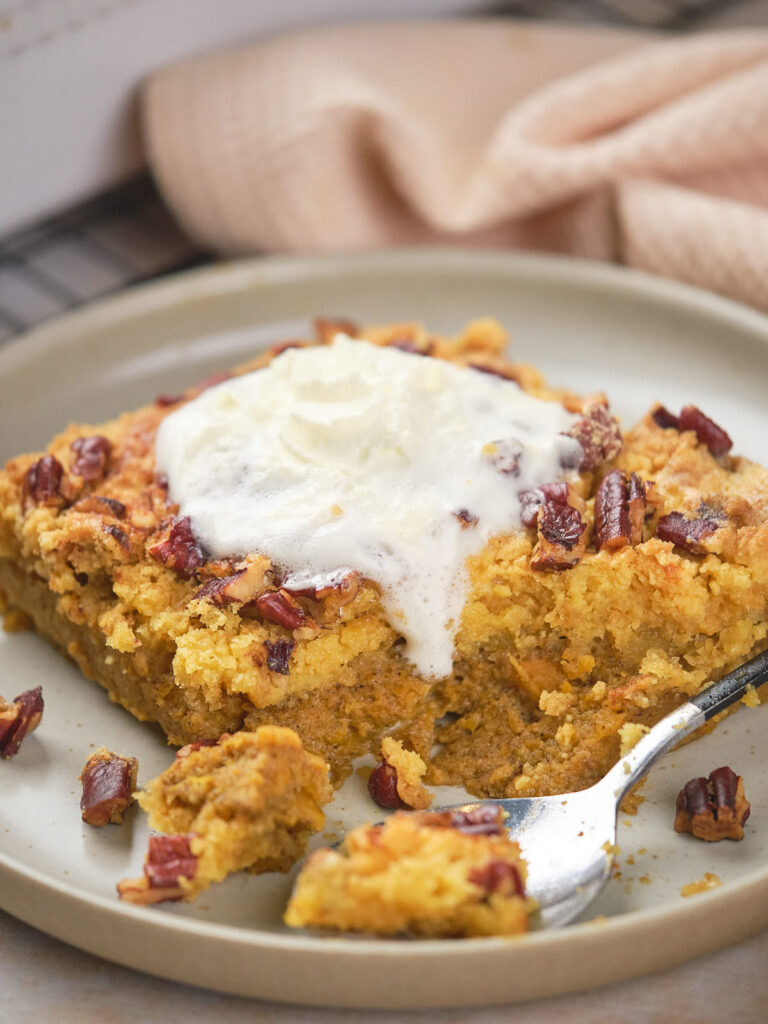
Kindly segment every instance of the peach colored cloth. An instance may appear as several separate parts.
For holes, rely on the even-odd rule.
[[[617,261],[709,288],[768,310],[768,30],[731,31],[663,40],[648,34],[500,21],[453,21],[337,26],[255,43],[233,51],[191,59],[156,73],[144,91],[144,116],[149,158],[161,190],[185,229],[205,246],[227,255],[267,250],[308,252],[438,242],[536,249]]]

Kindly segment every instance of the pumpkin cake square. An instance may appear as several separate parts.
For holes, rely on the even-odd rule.
[[[329,763],[337,786],[360,754],[377,752],[387,735],[421,757],[428,783],[462,785],[478,796],[499,797],[563,792],[589,786],[609,769],[625,745],[678,704],[764,647],[768,628],[768,472],[731,452],[727,433],[693,405],[676,414],[657,406],[631,430],[622,431],[603,394],[583,396],[549,388],[535,368],[507,361],[505,332],[485,319],[448,339],[409,323],[362,329],[348,323],[320,322],[317,338],[283,341],[243,367],[97,426],[71,424],[45,450],[12,458],[0,475],[0,588],[6,608],[29,615],[37,629],[138,719],[160,723],[172,745],[202,742],[268,725],[294,729],[307,749]]]

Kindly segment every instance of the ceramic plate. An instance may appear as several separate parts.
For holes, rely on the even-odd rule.
[[[765,712],[744,709],[710,736],[667,757],[652,773],[638,815],[619,818],[619,871],[585,920],[562,930],[514,939],[417,941],[315,936],[287,931],[279,919],[291,885],[291,876],[232,877],[192,905],[147,909],[118,904],[115,881],[140,874],[148,832],[142,815],[134,810],[124,826],[95,830],[80,823],[78,774],[91,750],[102,744],[140,759],[140,783],[162,770],[173,757],[158,728],[138,723],[33,634],[0,634],[0,691],[7,697],[41,683],[47,700],[44,722],[13,761],[0,763],[0,907],[69,943],[126,965],[180,981],[262,998],[320,1005],[387,1007],[455,1006],[519,1000],[577,990],[649,972],[733,943],[768,923],[768,775],[764,750]],[[623,270],[573,261],[470,252],[419,250],[338,258],[257,260],[193,272],[132,291],[52,323],[0,351],[0,458],[40,447],[70,420],[97,422],[249,357],[262,346],[303,332],[314,315],[344,314],[367,322],[420,318],[435,330],[453,333],[473,316],[495,315],[512,331],[514,357],[539,364],[552,382],[586,392],[604,389],[626,422],[638,418],[655,398],[675,409],[692,400],[733,434],[736,451],[767,461],[764,382],[768,377],[768,320],[753,312],[698,291]],[[684,781],[726,763],[745,776],[753,811],[744,843],[706,844],[672,832],[675,796]],[[329,808],[326,839],[374,815],[360,776],[354,774]],[[680,889],[708,872],[723,882],[718,888],[684,899]],[[437,803],[457,798],[457,791],[438,791]]]

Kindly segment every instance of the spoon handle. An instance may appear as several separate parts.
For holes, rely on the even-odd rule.
[[[768,681],[768,651],[764,651],[708,687],[691,699],[691,703],[704,713],[705,720],[728,707],[744,695],[748,686],[757,687]]]
[[[724,710],[744,695],[748,686],[759,686],[768,681],[768,651],[765,651],[709,686],[659,722],[612,768],[598,785],[612,788],[617,802],[638,781],[661,756],[717,713]]]

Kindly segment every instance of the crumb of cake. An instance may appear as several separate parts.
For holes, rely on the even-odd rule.
[[[325,819],[321,807],[332,798],[326,762],[306,751],[296,733],[286,728],[265,726],[254,732],[243,731],[222,737],[216,744],[193,744],[179,751],[173,764],[136,795],[140,806],[148,813],[150,827],[171,836],[188,838],[185,872],[173,882],[181,887],[184,900],[193,899],[211,884],[236,871],[286,871],[303,855],[310,835],[322,829]],[[168,871],[163,872],[163,885],[168,879]]]
[[[646,885],[651,884],[652,880],[649,875],[641,875],[638,880],[641,884]]]
[[[747,684],[744,695],[742,696],[741,701],[744,705],[750,708],[754,708],[760,706],[761,702],[760,696],[755,688],[752,684]]]
[[[92,826],[103,827],[110,823],[119,824],[123,822],[125,813],[133,803],[139,762],[135,757],[123,757],[102,746],[89,757],[80,776],[82,784],[82,794],[80,805],[82,821]]]
[[[707,871],[702,878],[682,886],[680,891],[682,896],[686,898],[718,887],[722,886],[722,880],[715,874]]]
[[[620,756],[625,757],[643,737],[651,730],[649,726],[633,722],[625,722],[619,730],[620,748]]]
[[[42,686],[20,693],[11,703],[0,696],[0,757],[8,760],[17,754],[25,737],[37,728],[42,718],[44,707],[44,700],[42,694]]]
[[[516,934],[527,930],[532,905],[524,893],[525,869],[517,844],[511,841],[504,830],[501,809],[497,807],[494,821],[492,808],[481,808],[482,823],[461,812],[396,812],[384,825],[358,827],[349,833],[338,850],[322,849],[312,854],[299,875],[284,918],[291,927],[311,927],[387,935],[404,934],[426,937],[448,937]]]
[[[743,779],[729,767],[724,766],[711,772],[708,778],[701,777],[692,779],[684,786],[677,797],[674,830],[680,833],[687,832],[700,839],[712,842],[728,839],[739,841],[744,838],[744,825],[749,817],[751,809],[745,796]]]
[[[385,737],[381,744],[381,761],[373,770],[368,780],[368,789],[373,800],[380,806],[386,808],[406,807],[416,810],[426,809],[432,803],[433,797],[420,781],[426,772],[426,765],[419,755],[404,748],[402,742],[391,737]]]
[[[641,804],[645,802],[646,797],[641,794],[640,790],[645,784],[647,776],[642,779],[625,795],[620,804],[620,810],[624,813],[632,816],[636,815]]]

